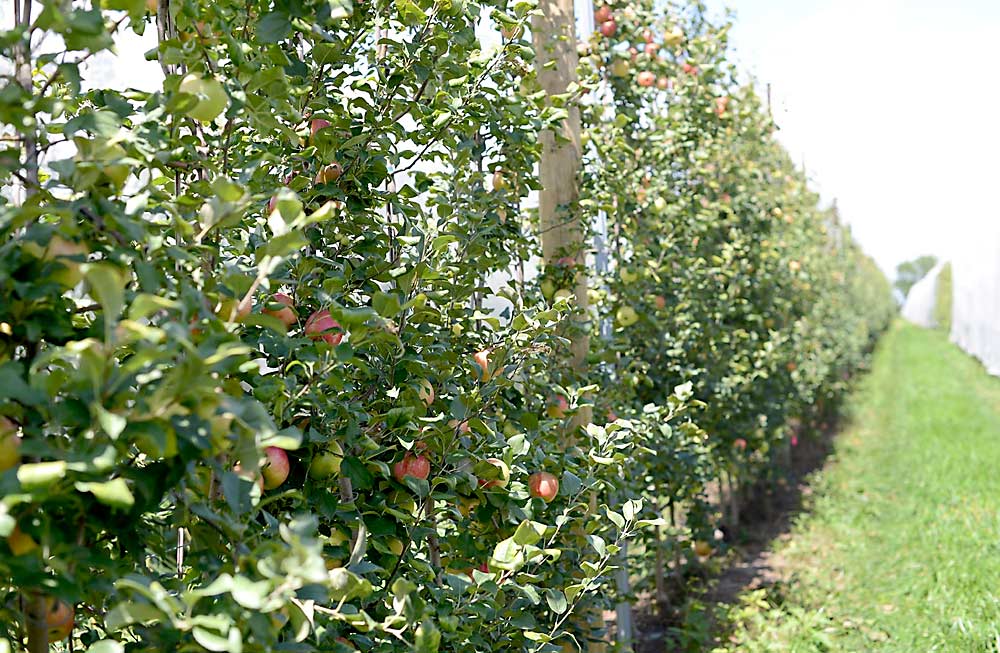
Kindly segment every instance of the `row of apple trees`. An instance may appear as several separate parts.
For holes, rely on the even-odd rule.
[[[48,1],[20,6],[0,45],[12,71],[0,100],[6,153],[0,162],[0,405],[0,649],[123,651],[399,651],[584,650],[603,635],[599,610],[614,598],[607,580],[624,543],[660,529],[665,503],[698,507],[706,480],[722,468],[764,462],[790,416],[800,416],[819,397],[836,396],[884,319],[875,274],[839,227],[823,227],[824,215],[776,144],[750,90],[736,88],[724,63],[724,42],[698,6],[623,11],[592,45],[601,66],[583,65],[591,127],[579,214],[609,216],[615,267],[594,277],[591,373],[585,377],[565,366],[572,301],[553,299],[571,265],[552,264],[532,280],[539,238],[527,197],[537,188],[538,134],[564,117],[534,85],[534,52],[524,30],[534,6],[530,1],[111,0],[102,7]],[[82,84],[87,62],[126,30],[155,32],[164,88],[153,93]],[[503,31],[496,46],[476,33],[486,23]],[[694,425],[686,420],[693,398],[706,402]],[[575,429],[592,402],[597,422]],[[720,117],[715,95],[732,94]],[[624,39],[643,49],[632,63]],[[639,61],[657,76],[639,79]],[[655,59],[641,43],[661,43]],[[696,75],[682,67],[697,57]]]
[[[787,456],[803,426],[824,424],[895,311],[887,279],[853,241],[834,207],[819,209],[819,199],[774,137],[775,125],[752,86],[740,82],[726,55],[728,24],[709,21],[701,2],[663,4],[642,1],[597,8],[595,37],[581,49],[581,74],[592,90],[584,115],[587,138],[582,206],[606,220],[606,245],[611,263],[594,281],[600,296],[597,321],[606,328],[591,352],[603,391],[599,413],[638,419],[665,404],[677,384],[690,382],[692,395],[705,404],[694,416],[700,429],[665,425],[633,463],[629,492],[644,498],[647,511],[686,527],[673,533],[692,538],[700,555],[711,554],[717,510],[707,503],[717,487],[734,496]],[[651,551],[663,546],[656,531],[646,530],[633,571],[638,577],[662,577],[663,568]]]

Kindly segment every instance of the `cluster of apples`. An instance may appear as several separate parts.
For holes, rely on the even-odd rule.
[[[303,329],[304,333],[314,341],[322,341],[332,346],[339,345],[345,334],[340,324],[331,315],[329,309],[319,309],[311,314],[306,320]],[[261,312],[280,321],[286,328],[290,328],[299,321],[293,297],[280,292],[272,295],[267,306]],[[249,300],[239,301],[231,299],[221,302],[216,313],[222,320],[240,322],[253,311],[253,303]]]
[[[45,597],[46,610],[44,618],[47,627],[49,640],[53,642],[67,638],[73,631],[75,620],[75,612],[74,607],[54,597]],[[0,415],[0,474],[18,466],[21,461],[21,439],[17,425],[6,417]],[[14,556],[22,556],[38,549],[38,543],[16,525],[6,539],[8,547]]]
[[[605,38],[612,38],[618,31],[618,25],[611,7],[604,3],[594,13],[595,23],[598,32]],[[655,86],[661,90],[666,90],[672,87],[672,80],[665,76],[657,76],[653,71],[643,70],[636,75],[635,81],[639,87],[648,88]],[[662,36],[662,46],[673,50],[685,40],[685,32],[678,26],[674,26]],[[651,29],[645,29],[642,34],[643,40],[641,51],[650,57],[655,57],[661,46],[656,40],[656,36]],[[626,77],[629,73],[629,59],[616,58],[611,64],[611,74],[616,77]],[[627,49],[632,63],[636,62],[640,52],[640,48],[634,46]],[[689,74],[697,74],[697,69],[689,63],[685,62],[683,70]]]
[[[407,477],[424,480],[430,476],[431,462],[426,453],[427,443],[417,442],[412,449],[404,454],[402,458],[392,466],[392,476],[402,484]],[[551,502],[558,493],[559,484],[557,477],[547,472],[541,471],[530,474],[528,482],[530,495]],[[507,487],[510,479],[510,469],[504,461],[498,458],[490,457],[485,460],[498,469],[497,478],[480,478],[478,484],[483,489]],[[475,377],[481,382],[485,383],[492,379],[498,371],[492,368],[489,358],[489,349],[475,352],[472,357]],[[569,406],[565,396],[555,394],[547,409],[549,415],[555,417],[564,417]],[[418,394],[428,406],[434,401],[434,387],[425,379],[419,383]],[[448,424],[460,433],[469,433],[468,420],[453,420]],[[464,506],[468,509],[461,511],[467,515],[469,506]]]
[[[431,467],[429,458],[425,455],[426,445],[418,442],[413,451],[405,453],[402,459],[395,463],[392,468],[393,477],[402,484],[407,476],[422,480],[426,480],[430,474]],[[529,495],[550,502],[558,495],[559,483],[557,478],[549,472],[540,471],[530,474],[528,481]],[[491,479],[479,478],[478,483],[482,489],[499,488],[505,488],[510,482],[510,468],[502,459],[491,457],[485,460],[498,469],[498,477]]]
[[[343,174],[344,170],[342,165],[336,161],[323,165],[319,168],[314,178],[314,184],[318,186],[329,183],[333,183],[339,180]],[[310,140],[314,140],[319,132],[324,129],[331,126],[330,121],[322,118],[313,118],[310,122]],[[278,196],[274,195],[269,200],[267,206],[267,212],[270,216],[277,208]],[[293,175],[289,174],[284,180],[286,186],[291,182]]]

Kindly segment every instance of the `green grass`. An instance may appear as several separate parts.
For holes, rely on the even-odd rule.
[[[872,372],[852,398],[850,424],[838,438],[833,462],[814,478],[811,510],[799,519],[788,542],[776,549],[789,578],[781,586],[745,596],[743,604],[729,610],[732,638],[718,651],[844,651],[953,652],[1000,651],[1000,380],[988,376],[977,363],[947,342],[945,333],[897,324],[885,337],[876,354]]]

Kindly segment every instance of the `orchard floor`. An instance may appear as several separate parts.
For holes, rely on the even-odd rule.
[[[793,514],[787,530],[776,533],[767,546],[747,546],[701,597],[688,601],[685,624],[674,631],[680,642],[659,650],[757,653],[784,651],[795,653],[835,651],[948,652],[1000,652],[1000,379],[988,376],[979,364],[949,343],[944,334],[898,323],[886,334],[876,352],[872,370],[848,402],[845,427],[835,438],[827,463],[802,486],[803,510]]]

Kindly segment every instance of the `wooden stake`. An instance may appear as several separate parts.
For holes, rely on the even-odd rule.
[[[577,214],[578,178],[581,163],[580,112],[574,101],[565,104],[568,114],[556,133],[547,130],[538,137],[543,147],[540,164],[539,223],[544,263],[550,264],[564,257],[571,257],[581,270],[585,261],[584,231]],[[565,94],[577,81],[576,25],[574,11],[574,0],[540,0],[538,13],[533,17],[531,30],[535,49],[537,78],[550,103],[553,96]],[[589,339],[586,319],[588,300],[586,275],[578,271],[575,288],[577,330],[571,336],[570,365],[577,374],[585,373]],[[592,421],[591,408],[577,410],[572,422],[572,432]],[[595,608],[586,617],[591,631],[604,626],[601,610]],[[606,643],[589,643],[587,650],[593,652],[605,651]]]
[[[539,136],[543,147],[540,166],[539,212],[543,258],[547,264],[570,255],[578,265],[585,262],[584,231],[575,212],[578,195],[578,176],[581,162],[580,113],[575,103],[568,103],[568,116],[562,123],[558,135],[548,130]],[[539,6],[541,14],[534,17],[532,25],[538,81],[549,97],[566,93],[568,88],[577,81],[577,56],[573,0],[542,0]],[[583,373],[590,338],[582,327],[581,333],[574,337],[571,346],[571,363],[575,371]],[[575,292],[580,323],[583,328],[588,303],[586,274],[578,273]],[[577,412],[577,424],[590,423],[590,410]]]

